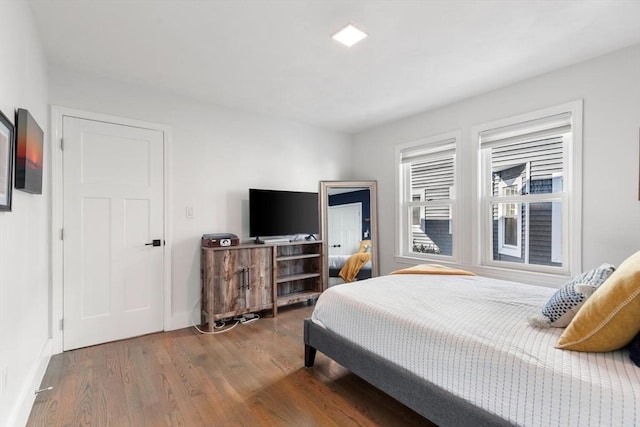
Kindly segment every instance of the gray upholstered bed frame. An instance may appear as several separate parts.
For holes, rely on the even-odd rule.
[[[312,368],[317,349],[363,379],[391,396],[439,426],[502,426],[511,425],[509,422],[474,405],[397,365],[390,362],[330,331],[313,323],[310,318],[304,320],[305,367]]]

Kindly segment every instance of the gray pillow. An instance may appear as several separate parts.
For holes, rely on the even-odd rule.
[[[583,273],[573,278],[555,293],[542,309],[541,312],[529,317],[529,323],[533,326],[542,328],[555,327],[566,327],[571,321],[580,308],[599,286],[612,274],[615,269],[612,265],[605,263],[598,267]]]

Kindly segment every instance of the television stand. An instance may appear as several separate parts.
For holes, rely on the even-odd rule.
[[[277,244],[288,243],[290,242],[289,239],[285,238],[266,238],[261,240],[261,242],[268,245],[273,245]]]
[[[201,247],[201,325],[207,325],[209,332],[214,330],[215,321],[271,309],[275,318],[279,307],[316,300],[325,289],[325,283],[323,265],[323,241],[301,241],[292,243],[287,241],[282,243],[243,244],[229,247]]]

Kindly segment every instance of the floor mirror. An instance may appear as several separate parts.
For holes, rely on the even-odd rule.
[[[323,262],[327,287],[366,279],[378,276],[377,186],[375,181],[321,181],[319,193],[321,221],[321,235],[324,243]]]

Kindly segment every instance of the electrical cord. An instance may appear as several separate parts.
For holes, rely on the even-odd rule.
[[[193,316],[195,309],[200,302],[200,300],[197,300],[192,309],[191,317],[192,325],[196,330],[202,334],[211,335],[219,334],[227,332],[233,329],[239,324],[247,324],[252,323],[260,319],[260,316],[257,314],[252,314],[256,317],[249,319],[242,316],[237,317],[220,321],[214,322],[214,329],[223,329],[226,325],[226,321],[232,320],[236,322],[233,325],[222,330],[216,331],[205,331],[199,328],[196,324]]]

